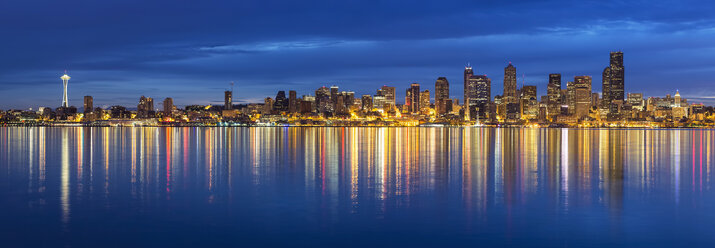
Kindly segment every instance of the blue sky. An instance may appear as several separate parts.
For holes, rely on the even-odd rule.
[[[413,81],[432,91],[437,77],[446,76],[450,83],[452,97],[462,96],[462,69],[470,62],[476,73],[488,75],[492,80],[492,95],[502,94],[503,67],[512,62],[517,68],[519,82],[537,86],[540,94],[545,94],[548,73],[562,73],[564,84],[577,75],[593,75],[593,91],[601,91],[601,71],[608,63],[608,53],[616,49],[624,52],[626,71],[626,91],[643,93],[647,96],[663,96],[676,90],[692,101],[715,105],[715,4],[707,1],[348,1],[89,1],[70,1],[4,0],[0,6],[0,109],[60,106],[62,93],[61,73],[67,69],[70,75],[70,104],[80,106],[83,95],[94,95],[96,106],[124,105],[135,106],[142,95],[153,97],[157,103],[166,97],[173,97],[176,105],[201,104],[221,104],[224,90],[235,80],[234,98],[238,102],[261,102],[265,96],[274,97],[278,90],[297,90],[299,95],[312,94],[317,87],[334,85],[361,94],[374,94],[377,88],[385,84],[397,87],[399,94]]]

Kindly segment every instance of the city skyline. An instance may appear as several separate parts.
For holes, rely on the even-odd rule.
[[[489,87],[488,93],[482,93],[481,100],[483,102],[488,94],[489,98],[487,101],[493,101],[497,97],[502,96],[505,102],[514,103],[516,95],[521,88],[525,86],[536,86],[536,92],[537,98],[541,96],[551,97],[549,89],[553,75],[561,75],[561,73],[548,73],[546,82],[542,85],[527,82],[523,79],[518,79],[516,68],[511,61],[504,68],[503,81],[492,82],[493,80],[485,74],[474,73],[471,62],[466,64],[464,72],[465,87],[468,80],[467,72],[476,77],[474,79],[483,78],[489,81],[485,86]],[[681,91],[676,88],[674,92],[665,92],[659,95],[647,95],[643,93],[635,90],[631,91],[624,87],[623,70],[623,51],[616,51],[611,53],[609,62],[603,72],[602,83],[597,83],[590,82],[587,89],[594,94],[598,94],[599,98],[604,98],[603,92],[592,90],[595,88],[602,88],[601,85],[605,86],[610,84],[610,79],[606,80],[614,63],[613,53],[620,54],[616,62],[620,68],[620,81],[617,96],[611,96],[613,93],[605,95],[606,99],[615,97],[623,101],[628,94],[641,94],[645,97],[659,97]],[[245,99],[238,99],[234,100],[233,94],[233,90],[235,82],[231,81],[229,87],[225,88],[223,97],[220,101],[215,99],[200,101],[196,103],[174,104],[172,95],[161,95],[161,98],[172,98],[172,106],[208,105],[217,106],[226,106],[226,103],[230,102],[234,104],[247,104],[264,103],[265,98],[256,98],[255,96]],[[89,95],[74,97],[81,103],[74,105],[70,99],[68,102],[68,89],[67,82],[70,78],[66,69],[61,77],[63,88],[61,107],[75,106],[79,108],[88,96],[94,97],[94,95]],[[458,99],[463,102],[467,96],[464,87],[458,88],[447,86],[447,91],[440,94],[447,96],[447,99]],[[437,86],[431,87],[429,83],[411,82],[407,85],[418,85],[414,92],[420,93],[419,88],[433,92],[437,92]],[[131,106],[136,102],[128,101],[131,103],[125,105],[118,103],[103,102],[99,107],[106,109],[112,106]],[[15,109],[35,109],[43,107],[48,107],[55,108],[51,105],[39,105]],[[405,99],[402,101],[392,99],[393,102],[402,105],[409,105],[406,98],[397,97],[397,99]],[[593,75],[573,75],[574,80],[566,80],[566,82],[575,81],[580,77],[586,76],[592,81]],[[693,102],[704,104],[710,106],[715,104],[715,98],[713,102],[705,101]],[[437,104],[436,94],[435,96],[430,97],[430,103]],[[438,76],[436,80],[448,80],[445,76]],[[567,90],[566,83],[559,86],[561,90]],[[495,86],[502,85],[501,91],[494,91]],[[287,90],[285,89],[274,89],[274,93]],[[359,94],[351,88],[351,92],[358,96],[365,94]],[[333,84],[332,88],[346,86]],[[291,93],[298,95],[296,90],[290,89]],[[384,87],[390,86],[395,88],[395,84],[381,86]],[[269,97],[273,94],[269,92],[265,97]],[[698,96],[689,98],[698,100]],[[303,92],[310,95],[311,91]],[[365,93],[370,94],[369,89]],[[234,108],[230,105],[228,109]],[[460,92],[453,92],[458,89]],[[142,97],[147,94],[141,94]],[[415,95],[416,99],[420,98]],[[321,87],[328,87],[324,85]]]
[[[160,1],[142,5],[143,13],[131,3],[109,3],[84,5],[80,8],[50,2],[37,9],[25,3],[5,3],[2,26],[8,39],[1,41],[0,50],[4,56],[0,64],[0,106],[4,109],[55,105],[56,93],[60,88],[55,80],[57,73],[67,69],[73,77],[69,102],[78,103],[84,95],[92,95],[100,101],[129,106],[139,95],[151,95],[157,98],[172,97],[178,102],[188,104],[216,104],[222,102],[222,96],[214,92],[228,89],[231,81],[236,81],[234,100],[260,102],[259,96],[272,95],[276,89],[294,89],[300,94],[313,91],[316,85],[336,85],[353,88],[358,96],[382,85],[400,85],[418,82],[432,91],[431,82],[441,75],[452,81],[461,78],[461,67],[470,62],[477,72],[488,75],[492,80],[500,79],[505,65],[510,61],[517,67],[519,83],[525,74],[526,84],[545,85],[550,73],[561,73],[566,79],[578,75],[591,75],[594,82],[602,82],[604,51],[625,50],[629,85],[624,93],[641,91],[645,95],[660,95],[677,90],[696,101],[712,105],[715,94],[710,87],[714,70],[707,55],[713,48],[709,41],[715,38],[711,15],[714,5],[684,1],[652,3],[571,2],[567,1],[492,3],[439,2],[408,5],[385,3],[362,4],[317,2],[274,5],[269,3],[238,4],[191,4],[179,6]],[[502,92],[502,84],[493,83],[493,92]],[[600,93],[602,85],[596,84],[592,90]],[[545,94],[545,87],[538,87],[539,95]],[[24,30],[35,30],[36,35],[29,35]],[[576,12],[581,13],[576,20],[571,15]],[[19,97],[29,90],[33,95]]]

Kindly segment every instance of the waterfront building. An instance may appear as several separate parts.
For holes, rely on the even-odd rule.
[[[141,96],[139,102],[137,106],[137,117],[142,118],[149,118],[153,117],[154,113],[154,105],[153,98],[149,97]]]
[[[361,110],[367,112],[372,110],[373,108],[373,100],[371,95],[363,95],[361,99],[362,99],[362,103]]]
[[[278,91],[278,92],[274,101],[273,107],[275,111],[280,112],[287,112],[288,110],[289,104],[288,99],[285,94],[285,91]]]
[[[164,99],[163,104],[163,111],[166,117],[167,116],[171,116],[173,112],[174,108],[173,99],[168,97]],[[229,92],[228,90],[227,92]]]
[[[547,88],[548,103],[547,110],[547,115],[552,119],[556,116],[560,114],[561,96],[561,87],[562,89],[561,80],[561,74],[555,73],[551,73],[553,74],[549,74],[549,78]]]
[[[592,90],[591,83],[592,85],[592,80],[590,76],[575,76],[573,84],[573,101],[572,105],[574,108],[573,114],[575,114],[577,119],[580,119],[588,116],[591,108],[592,100]]]
[[[85,114],[90,113],[92,112],[94,108],[93,105],[93,97],[91,96],[84,96],[83,103],[83,111]]]
[[[233,109],[232,96],[232,91],[228,91],[228,90],[224,92],[224,109],[227,110],[231,110]]]
[[[429,90],[425,90],[420,93],[419,101],[420,101],[419,107],[420,105],[420,109],[419,113],[427,115],[430,114],[431,104],[431,99],[430,92]]]
[[[420,85],[416,83],[413,83],[406,91],[406,99],[405,104],[407,107],[407,112],[410,113],[415,114],[419,113],[420,109]]]
[[[609,108],[613,102],[617,100],[624,101],[624,74],[623,53],[619,51],[620,52],[610,52],[610,64],[604,69],[602,77],[602,84],[603,82],[602,91],[602,108]]]
[[[510,62],[506,68],[505,66],[504,73],[504,82],[503,80],[504,88],[504,92],[502,96],[504,101],[507,103],[518,103],[517,84],[516,73],[516,69]]]
[[[446,77],[439,77],[435,83],[435,111],[438,117],[444,115],[449,112],[447,109],[447,102],[449,98],[449,84]]]

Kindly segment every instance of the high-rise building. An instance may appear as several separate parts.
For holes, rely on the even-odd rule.
[[[91,96],[84,96],[84,103],[83,105],[84,109],[84,113],[91,113],[93,110],[93,97]]]
[[[534,85],[524,85],[520,92],[520,103],[521,109],[520,113],[522,118],[529,119],[535,119],[538,117],[539,107],[537,97],[537,87]]]
[[[419,107],[420,105],[420,113],[423,114],[429,114],[430,107],[431,103],[430,104],[431,99],[430,92],[429,90],[425,90],[420,93],[419,101],[420,101]]]
[[[568,115],[572,115],[575,114],[575,86],[574,82],[567,82],[566,93],[566,102],[565,102],[568,107]]]
[[[491,100],[491,80],[485,75],[472,75],[468,80],[468,86],[470,95],[467,96],[469,101],[465,103],[466,108],[465,114],[469,113],[469,120],[476,120],[475,114],[479,114],[479,118],[485,118],[488,110],[488,106]]]
[[[517,88],[516,69],[510,62],[506,68],[505,66],[504,73],[504,91],[503,98],[506,103],[517,103],[518,101]]]
[[[448,112],[447,105],[447,100],[449,100],[449,83],[445,77],[439,77],[435,83],[435,111],[438,116],[444,115]]]
[[[172,98],[165,98],[163,102],[163,111],[166,116],[171,116],[173,112],[174,107],[173,100]],[[226,92],[231,92],[229,91],[228,91]]]
[[[395,100],[396,92],[395,87],[386,86],[382,86],[381,88],[382,96],[384,96],[387,103],[394,107],[396,104],[396,98]]]
[[[362,104],[361,109],[364,111],[371,111],[373,108],[373,100],[371,95],[363,95],[361,99],[362,99]]]
[[[324,86],[316,90],[315,95],[315,107],[316,109],[319,113],[332,112],[332,104],[330,104],[330,89]]]
[[[466,66],[464,72],[464,74],[463,99],[465,107],[468,107],[470,102],[469,98],[474,96],[476,93],[476,89],[474,85],[470,84],[470,80],[469,80],[473,74],[473,70],[471,66]]]
[[[297,96],[297,92],[293,90],[290,90],[289,93],[289,111],[290,113],[294,113],[298,112],[299,108]]]
[[[141,118],[148,118],[153,117],[154,111],[154,105],[153,98],[149,97],[141,96],[140,99],[139,103],[137,107],[137,116]]]
[[[605,109],[609,109],[613,101],[624,101],[624,75],[623,52],[610,52],[610,62],[609,66],[604,69],[602,77],[603,86],[602,93],[602,107]]]
[[[233,109],[232,96],[232,91],[228,91],[228,90],[224,92],[224,109],[227,110],[231,110]]]
[[[561,74],[555,74],[549,74],[549,80],[547,88],[548,104],[547,108],[547,112],[548,116],[552,117],[559,115],[560,111],[561,99],[561,87],[562,89],[561,80]]]
[[[63,82],[63,94],[62,107],[67,108],[69,107],[68,100],[68,82],[70,78],[66,73],[61,77],[61,78]]]
[[[337,96],[339,93],[339,87],[334,85],[330,87],[330,98],[333,103],[337,102]]]
[[[416,83],[413,83],[406,91],[406,101],[405,103],[408,109],[409,114],[410,113],[419,113],[420,109],[420,100],[419,102],[420,94],[420,85]]]
[[[288,111],[289,103],[287,97],[286,99],[285,91],[278,91],[278,92],[276,96],[274,104],[274,108],[276,111],[283,112]]]
[[[261,114],[272,114],[273,111],[274,101],[272,98],[268,97],[267,96],[264,100],[263,113]]]
[[[574,79],[573,86],[574,94],[573,98],[574,102],[573,104],[574,108],[574,112],[577,118],[582,118],[588,116],[589,112],[591,108],[592,100],[592,80],[591,76],[576,76]]]

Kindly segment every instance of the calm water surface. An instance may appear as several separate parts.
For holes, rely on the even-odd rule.
[[[710,247],[715,246],[715,195],[712,188],[715,130],[496,129],[484,128],[37,128],[0,128],[0,243],[2,247],[227,247],[303,246],[314,247],[496,246],[573,247],[631,246]]]

